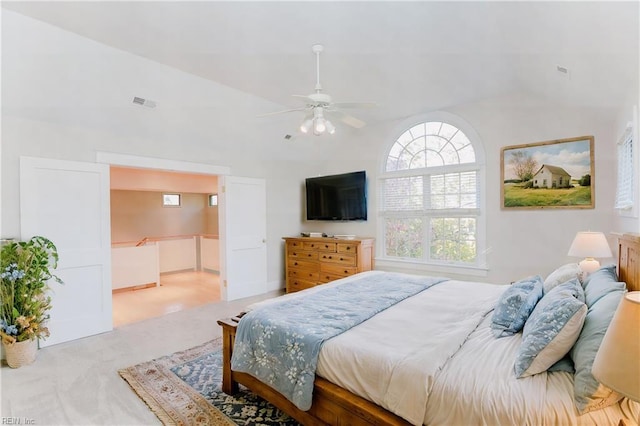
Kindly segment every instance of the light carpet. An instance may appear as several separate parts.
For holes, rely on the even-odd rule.
[[[241,386],[239,392],[232,397],[221,391],[222,372],[221,339],[217,339],[193,348],[119,370],[120,375],[149,407],[164,425],[249,425],[288,426],[299,425],[293,419],[272,405]]]

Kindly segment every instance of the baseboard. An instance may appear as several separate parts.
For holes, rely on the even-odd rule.
[[[285,289],[285,283],[281,281],[277,280],[275,281],[268,281],[267,284],[267,289],[268,293],[270,291],[283,290]]]

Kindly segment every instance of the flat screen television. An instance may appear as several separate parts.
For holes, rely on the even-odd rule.
[[[306,191],[306,214],[307,220],[345,221],[356,220],[367,220],[366,185],[366,171],[358,171],[349,173],[318,177],[307,178],[305,183]]]

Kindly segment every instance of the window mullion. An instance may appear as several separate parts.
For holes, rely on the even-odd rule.
[[[423,174],[423,210],[422,214],[423,238],[423,259],[426,261],[430,261],[431,257],[430,253],[431,243],[431,232],[430,221],[427,213],[431,208],[431,176],[428,174]]]

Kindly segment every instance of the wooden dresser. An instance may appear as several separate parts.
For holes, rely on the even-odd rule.
[[[619,236],[618,239],[618,268],[619,280],[625,282],[629,291],[640,291],[640,264],[638,260],[640,257],[640,234],[627,233]]]
[[[374,265],[374,238],[339,239],[331,238],[296,237],[285,237],[285,263],[286,289],[287,293],[301,290],[361,272],[372,270]]]

